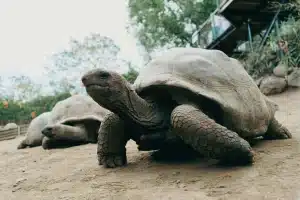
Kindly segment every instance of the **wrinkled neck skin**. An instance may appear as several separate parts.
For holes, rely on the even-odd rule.
[[[123,119],[127,121],[128,120],[131,122],[136,123],[148,129],[156,129],[164,126],[165,122],[164,112],[160,111],[157,105],[154,101],[147,100],[140,97],[135,91],[129,83],[125,87],[123,94],[119,98],[115,98],[115,101],[110,101],[109,105],[107,105],[108,109],[117,114]]]

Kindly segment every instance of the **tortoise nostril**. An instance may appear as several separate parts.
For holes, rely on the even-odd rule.
[[[84,85],[85,85],[86,81],[87,81],[87,77],[85,76],[83,76],[81,80]]]
[[[52,131],[52,128],[50,127],[48,127],[42,130],[43,135],[44,133],[48,133]]]

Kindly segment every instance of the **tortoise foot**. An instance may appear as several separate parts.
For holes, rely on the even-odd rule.
[[[264,139],[268,140],[283,139],[288,139],[292,138],[292,135],[290,131],[284,126],[280,123],[274,118],[271,122],[267,131],[265,135],[264,134]]]
[[[123,166],[127,164],[127,158],[125,154],[119,155],[113,154],[109,154],[107,155],[99,155],[98,160],[99,165],[103,165],[106,168],[114,168]]]

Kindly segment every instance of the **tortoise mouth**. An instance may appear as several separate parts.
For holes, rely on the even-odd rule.
[[[106,86],[100,86],[102,85],[91,83],[93,84],[88,84],[84,86],[88,89],[101,89]]]
[[[88,94],[92,97],[98,97],[99,93],[100,94],[103,96],[109,96],[111,95],[111,91],[109,87],[110,86],[105,86],[98,84],[93,83],[85,85],[86,90]]]
[[[88,90],[103,90],[103,89],[107,90],[109,87],[109,85],[107,84],[94,83],[92,82],[93,83],[88,83],[84,84],[85,88]]]

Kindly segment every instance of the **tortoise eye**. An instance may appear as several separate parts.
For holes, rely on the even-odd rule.
[[[107,72],[100,72],[98,75],[99,77],[103,79],[106,79],[111,75]]]

